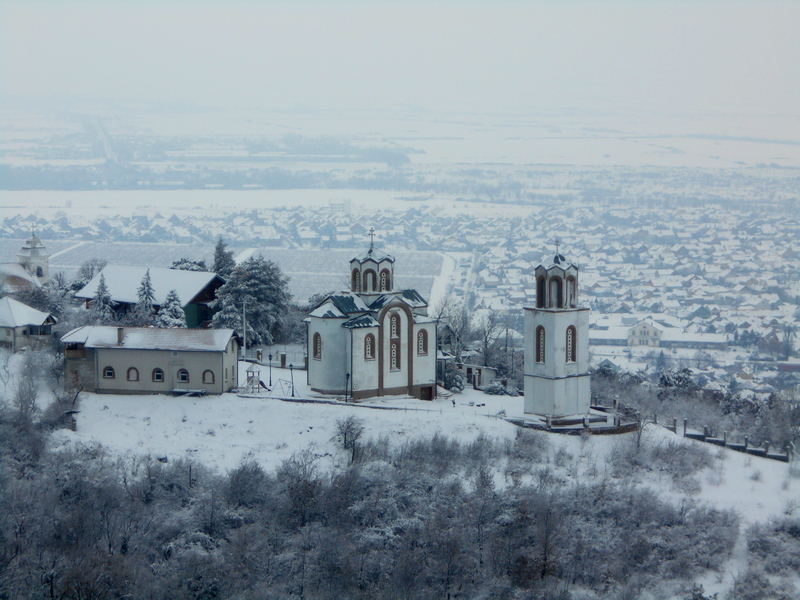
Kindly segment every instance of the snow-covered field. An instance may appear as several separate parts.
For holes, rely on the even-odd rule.
[[[228,394],[198,398],[83,394],[76,432],[61,430],[54,435],[55,445],[100,444],[117,456],[150,455],[174,460],[189,457],[225,473],[245,459],[254,459],[270,470],[299,451],[309,449],[320,458],[320,467],[334,469],[348,461],[336,439],[336,421],[353,414],[363,421],[366,438],[387,438],[391,444],[400,445],[409,440],[440,434],[468,443],[482,433],[492,438],[514,440],[518,428],[502,418],[502,410],[509,418],[523,414],[522,397],[490,396],[471,389],[449,398],[426,402],[404,397],[388,397],[353,405],[330,399],[331,403],[296,402],[300,399],[323,400],[305,385],[305,372],[294,371],[296,401],[280,399],[277,395],[291,397],[290,371],[273,368],[274,398],[267,393],[247,395]],[[700,444],[716,457],[714,465],[694,475],[692,491],[676,487],[674,478],[665,473],[637,471],[635,483],[651,487],[659,496],[690,509],[692,502],[706,502],[722,509],[733,509],[740,515],[742,533],[750,525],[782,514],[800,499],[800,478],[791,465],[748,455],[686,439],[659,426],[649,425],[643,435],[643,444]],[[586,437],[541,433],[548,437],[553,468],[569,482],[614,477],[608,458],[621,450],[635,434]],[[729,590],[735,577],[747,570],[747,554],[742,535],[724,574],[710,573],[700,581],[708,594]],[[503,465],[499,463],[495,481],[500,487],[512,484],[503,476]],[[261,379],[268,379],[268,371],[262,367]]]

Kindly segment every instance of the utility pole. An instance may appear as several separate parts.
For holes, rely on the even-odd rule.
[[[243,357],[246,361],[247,340],[246,325],[246,298],[243,301]]]

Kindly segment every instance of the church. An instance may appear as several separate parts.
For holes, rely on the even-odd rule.
[[[43,286],[49,279],[49,259],[50,255],[41,241],[36,235],[32,234],[30,238],[26,240],[17,256],[18,262],[0,264],[0,287],[7,293],[12,293]]]
[[[350,290],[328,297],[313,310],[307,319],[309,357],[307,374],[309,387],[320,393],[341,395],[354,400],[387,395],[410,395],[423,400],[433,400],[436,395],[436,356],[437,322],[427,315],[428,304],[415,289],[394,290],[394,257],[377,250],[371,240],[369,251],[350,260]]]
[[[588,340],[589,324],[589,309],[579,307],[578,279],[579,273],[578,266],[566,259],[557,249],[555,255],[536,267],[536,308],[524,308],[525,338],[524,413],[556,417],[588,414],[590,409],[590,385]]]

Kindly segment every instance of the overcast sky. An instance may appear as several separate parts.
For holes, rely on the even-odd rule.
[[[0,0],[0,90],[8,95],[54,95],[195,102],[204,105],[280,108],[380,108],[410,106],[436,110],[528,111],[551,107],[565,107],[700,113],[716,111],[784,115],[797,122],[800,105],[800,2],[290,2],[183,2],[173,1],[37,2]]]

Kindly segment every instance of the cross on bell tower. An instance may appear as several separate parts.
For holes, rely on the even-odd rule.
[[[374,228],[370,227],[369,233],[370,241],[370,250],[374,250]]]
[[[556,247],[556,254],[560,253],[559,252],[559,246],[561,243],[561,241],[557,236],[554,241],[554,243]]]

